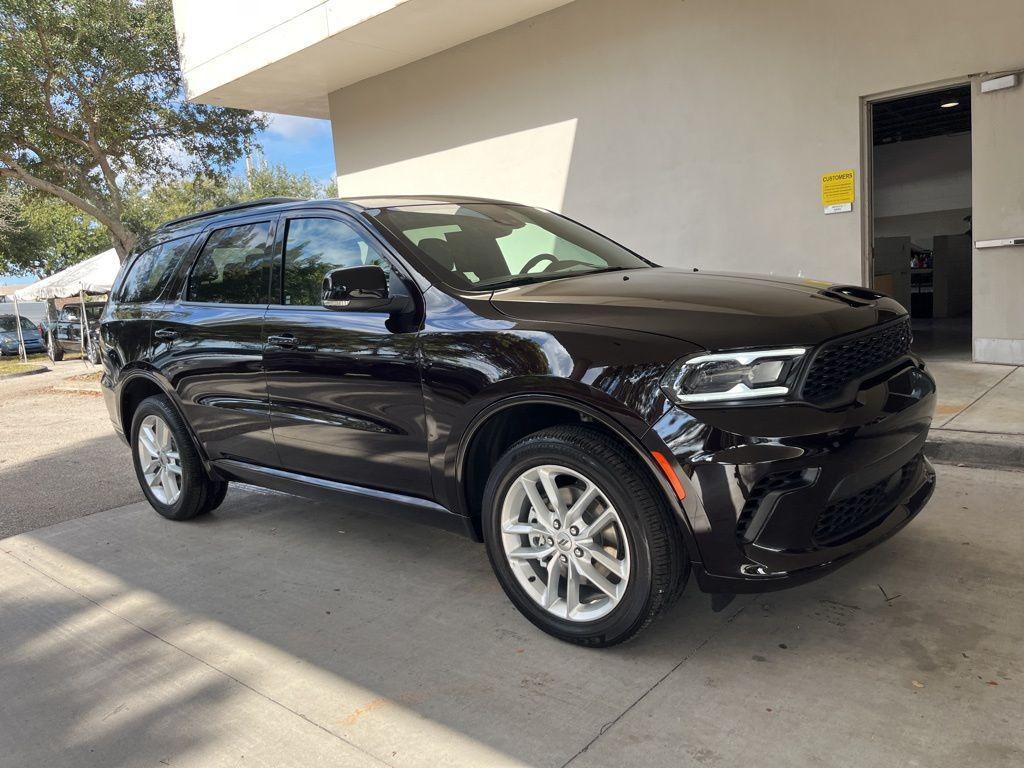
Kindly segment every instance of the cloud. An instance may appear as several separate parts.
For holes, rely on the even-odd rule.
[[[289,141],[308,141],[313,139],[325,137],[330,135],[330,122],[326,120],[270,113],[263,114],[271,120],[266,131],[269,135]]]

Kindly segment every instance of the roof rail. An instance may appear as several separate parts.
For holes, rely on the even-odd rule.
[[[193,220],[216,215],[227,212],[262,206],[293,202],[300,202],[304,198],[288,197],[271,197],[228,205],[174,219],[161,224],[157,229],[161,229]]]

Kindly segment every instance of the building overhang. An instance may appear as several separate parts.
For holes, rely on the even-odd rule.
[[[201,103],[320,118],[329,117],[328,95],[337,90],[569,3],[573,0],[285,0],[274,3],[253,3],[249,0],[174,0],[174,10],[188,99]]]

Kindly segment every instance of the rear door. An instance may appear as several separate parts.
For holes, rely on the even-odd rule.
[[[398,276],[384,248],[356,221],[327,212],[310,212],[286,218],[279,239],[283,247],[284,277],[280,302],[268,308],[264,329],[264,360],[270,397],[273,429],[283,468],[306,475],[425,498],[432,496],[428,467],[424,407],[414,331],[397,328],[384,312],[340,312],[320,306],[322,282],[328,270],[377,263],[389,273],[389,290],[393,293],[411,290]]]
[[[229,458],[276,467],[277,456],[270,427],[268,397],[262,367],[262,326],[272,286],[279,280],[279,265],[272,248],[277,219],[263,215],[214,224],[203,233],[177,300],[154,311],[152,326],[152,362],[173,385],[190,424],[211,459]]]
[[[124,273],[112,290],[111,298],[99,319],[99,333],[105,349],[107,362],[116,370],[126,365],[146,360],[150,355],[150,335],[152,315],[169,300],[165,293],[169,290],[175,274],[179,269],[195,240],[194,234],[155,245],[134,256],[128,263]]]

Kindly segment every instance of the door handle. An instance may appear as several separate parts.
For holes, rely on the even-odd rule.
[[[175,330],[167,328],[162,328],[155,331],[153,335],[158,339],[171,341],[178,338],[180,334]]]
[[[292,348],[296,347],[298,342],[295,336],[289,334],[287,335],[272,335],[268,336],[267,341],[268,344],[284,348]]]

